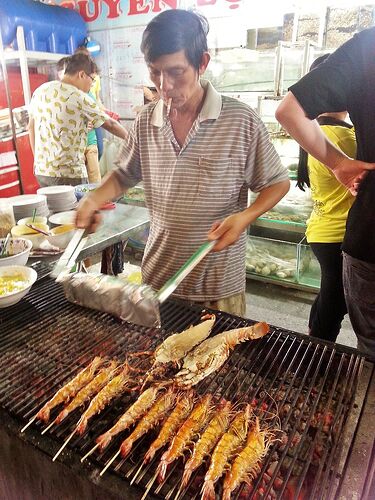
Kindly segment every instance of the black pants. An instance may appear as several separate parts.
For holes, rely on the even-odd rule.
[[[344,294],[342,275],[342,262],[341,243],[310,243],[311,248],[317,259],[320,265],[321,271],[321,284],[320,291],[315,300],[311,309],[309,321],[310,335],[335,342],[341,327],[341,323],[347,311]]]

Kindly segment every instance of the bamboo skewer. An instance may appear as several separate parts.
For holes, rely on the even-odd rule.
[[[81,461],[81,463],[95,451],[99,446],[98,442],[94,447],[89,450],[84,457],[82,457],[80,461]]]
[[[27,424],[22,428],[20,432],[22,433],[36,420],[37,416],[36,414],[35,416],[31,418]]]
[[[100,473],[99,476],[102,476],[114,461],[120,454],[121,452],[120,448],[116,453],[107,463]]]
[[[73,430],[73,431],[55,455],[52,459],[53,463],[61,453],[62,452],[73,437],[76,431],[76,429]]]
[[[145,500],[152,487],[154,483],[157,478],[159,472],[157,471],[156,471],[153,477],[152,477],[147,485],[145,492],[141,499],[141,500]]]
[[[130,482],[130,485],[132,485],[135,481],[141,472],[143,468],[144,464],[145,466],[144,462],[142,462],[139,468],[136,473],[133,477]]]
[[[54,425],[55,421],[55,420],[51,422],[41,433],[41,435],[43,435]]]

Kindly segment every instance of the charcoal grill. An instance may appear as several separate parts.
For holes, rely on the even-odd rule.
[[[263,463],[261,471],[251,488],[242,486],[233,498],[328,499],[339,498],[343,490],[352,491],[358,499],[363,491],[370,491],[371,483],[366,470],[371,471],[372,423],[374,404],[374,365],[355,350],[322,342],[281,328],[271,327],[271,333],[262,339],[237,346],[223,368],[196,386],[201,395],[207,392],[236,401],[251,401],[255,412],[268,418],[268,424],[278,413],[282,430],[281,440],[274,444]],[[81,308],[66,301],[60,286],[44,275],[32,289],[23,302],[0,312],[0,405],[2,424],[19,430],[55,392],[98,354],[124,359],[126,352],[154,348],[169,332],[180,331],[200,320],[201,308],[183,302],[169,301],[161,309],[163,329],[159,330],[123,323],[105,313]],[[92,447],[95,438],[111,426],[135,397],[127,395],[116,401],[91,421],[88,432],[82,437],[74,437],[59,458],[78,475],[85,476],[107,492],[107,497],[138,498],[148,489],[150,498],[175,498],[182,472],[182,459],[172,465],[163,484],[152,482],[160,454],[148,465],[140,469],[144,453],[157,433],[150,433],[138,442],[127,459],[115,461],[99,481],[98,473],[117,450],[126,433],[118,436],[102,454],[94,453],[86,463],[80,464],[79,459]],[[28,429],[23,438],[52,457],[71,433],[81,413],[77,410],[59,425],[41,437],[44,426],[37,422]],[[213,333],[255,323],[250,320],[219,312]],[[196,471],[180,498],[198,498],[204,471],[203,467]]]

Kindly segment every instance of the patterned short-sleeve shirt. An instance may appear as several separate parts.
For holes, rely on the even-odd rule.
[[[35,174],[53,177],[59,177],[78,178],[87,177],[84,154],[86,147],[88,123],[92,121],[94,129],[100,126],[109,118],[92,98],[72,85],[57,81],[52,81],[41,85],[34,93],[29,108],[29,114],[34,119],[35,127],[35,139],[34,168]]]
[[[287,170],[283,167],[261,119],[249,106],[234,99],[219,95],[209,82],[201,81],[207,92],[202,109],[181,148],[176,140],[162,101],[149,104],[139,114],[119,157],[119,169],[115,171],[118,179],[123,187],[131,187],[143,180],[146,202],[150,215],[150,235],[148,239],[142,264],[143,280],[158,290],[193,253],[204,242],[213,223],[247,207],[248,189],[257,192],[278,182],[289,179]],[[175,296],[194,301],[218,300],[242,292],[245,288],[245,246],[246,236],[245,231],[236,243],[221,251],[209,254],[184,280],[176,290]]]

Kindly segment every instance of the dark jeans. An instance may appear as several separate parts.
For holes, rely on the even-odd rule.
[[[96,138],[97,138],[98,155],[99,161],[103,153],[103,129],[100,127],[95,129]]]
[[[343,279],[345,295],[350,319],[354,330],[358,340],[358,349],[369,356],[375,358],[375,263],[368,263],[352,257],[347,254],[343,253]]]
[[[342,262],[341,243],[310,243],[311,248],[320,265],[321,271],[321,285],[320,290],[312,306],[309,321],[310,334],[315,337],[335,342],[341,327],[341,323],[347,311],[344,293],[342,277]]]

